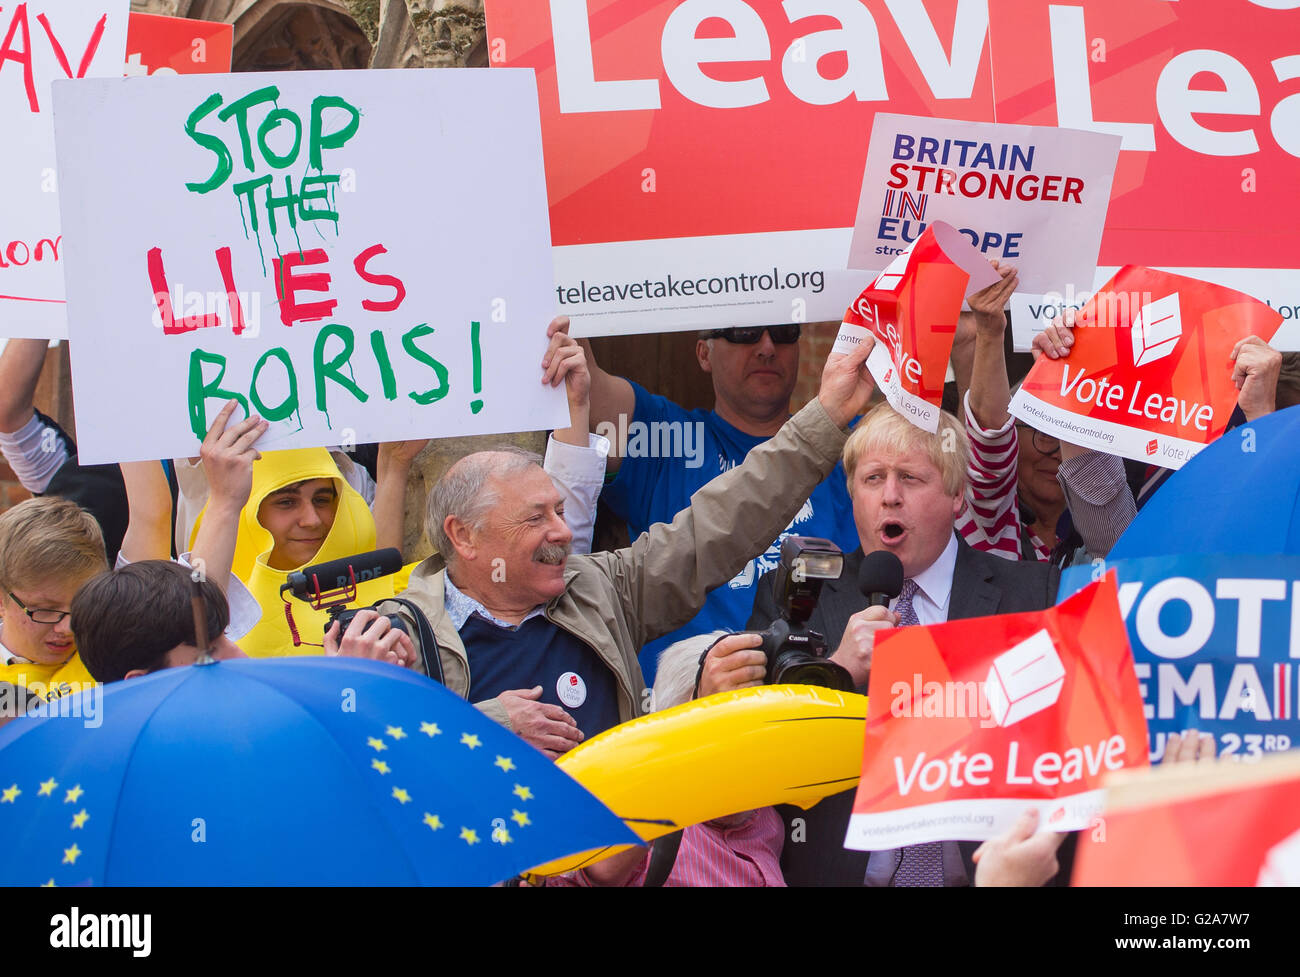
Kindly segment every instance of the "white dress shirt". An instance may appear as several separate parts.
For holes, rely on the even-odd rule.
[[[913,599],[913,608],[921,625],[932,625],[946,622],[948,618],[953,578],[958,547],[956,533],[950,536],[947,546],[932,564],[913,578],[918,589]],[[891,611],[896,611],[897,597],[888,605]]]

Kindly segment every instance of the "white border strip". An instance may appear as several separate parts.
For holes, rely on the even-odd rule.
[[[1008,409],[1012,415],[1041,431],[1078,445],[1171,469],[1179,469],[1207,446],[1184,439],[1155,433],[1113,422],[1084,416],[1043,401],[1022,388],[1013,399]]]
[[[1097,789],[1055,798],[995,798],[943,801],[878,813],[855,813],[851,816],[844,848],[868,851],[885,850],[934,841],[962,840],[983,841],[997,836],[1010,829],[1027,809],[1035,807],[1040,811],[1039,831],[1074,831],[1089,827],[1100,814],[1104,806],[1106,790]]]

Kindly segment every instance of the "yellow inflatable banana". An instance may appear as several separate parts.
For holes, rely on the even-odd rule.
[[[757,687],[714,695],[616,726],[573,749],[558,760],[558,764],[625,821],[645,841],[715,818],[777,804],[791,804],[806,808],[857,783],[861,770],[867,697],[810,686],[788,685]],[[533,869],[530,876],[550,876],[585,867],[624,849],[612,847],[571,856]]]

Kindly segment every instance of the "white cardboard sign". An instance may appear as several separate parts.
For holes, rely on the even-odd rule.
[[[1022,291],[1036,293],[1086,287],[1093,281],[1121,138],[1113,135],[1049,127],[968,122],[878,113],[874,120],[848,265],[853,268],[881,271],[933,221],[941,220],[956,226],[986,257],[1017,266]]]
[[[0,4],[0,177],[0,337],[63,338],[66,334],[63,256],[50,84],[57,79],[121,76],[125,54],[129,0],[30,0]],[[80,142],[76,151],[93,156],[100,147]]]
[[[192,455],[216,412],[231,397],[273,424],[258,446],[282,448],[534,430],[568,423],[563,391],[542,386],[540,365],[555,299],[535,81],[528,70],[346,71],[136,78],[55,85],[60,184],[63,188],[69,318],[79,445],[85,464]]]

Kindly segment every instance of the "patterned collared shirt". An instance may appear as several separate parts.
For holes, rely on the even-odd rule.
[[[455,628],[459,632],[472,615],[477,614],[488,622],[507,630],[516,630],[520,626],[510,624],[496,617],[479,602],[461,591],[455,586],[449,574],[445,574],[445,608]],[[539,605],[528,613],[520,624],[544,613],[545,605]]]

